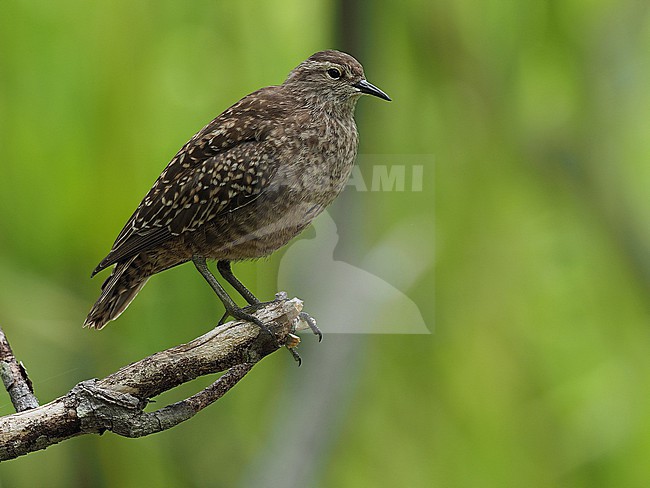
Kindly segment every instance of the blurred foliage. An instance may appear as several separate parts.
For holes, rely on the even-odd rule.
[[[359,2],[354,34],[368,78],[394,97],[391,104],[363,99],[358,110],[362,154],[424,155],[423,192],[373,192],[342,196],[333,213],[350,215],[339,224],[340,258],[360,266],[365,252],[399,231],[405,237],[394,258],[372,272],[399,277],[416,245],[430,252],[416,281],[403,289],[418,305],[433,335],[377,335],[348,338],[359,346],[345,373],[330,380],[349,387],[345,395],[323,406],[340,414],[322,428],[326,447],[305,447],[288,473],[310,460],[315,467],[301,486],[363,487],[644,486],[650,478],[650,305],[650,204],[647,190],[650,186],[650,19],[645,1],[453,2],[449,1]],[[108,250],[116,234],[168,160],[194,132],[231,103],[260,86],[282,82],[289,69],[317,50],[336,46],[341,21],[334,2],[229,2],[115,1],[98,4],[10,0],[0,5],[0,321],[19,358],[26,364],[41,402],[56,398],[79,381],[108,374],[120,366],[199,335],[220,315],[219,304],[190,265],[154,277],[126,313],[100,334],[79,328],[99,289],[101,277],[90,282],[89,273]],[[142,439],[86,436],[10,462],[0,467],[0,487],[242,486],[259,459],[277,454],[267,449],[270,433],[280,425],[291,443],[292,413],[301,410],[301,391],[289,387],[310,370],[296,369],[286,353],[270,356],[220,402],[176,429]],[[279,254],[269,260],[236,266],[242,278],[259,296],[272,297]],[[314,368],[347,338],[339,335],[313,347],[305,337],[304,359]],[[209,377],[161,397],[159,406],[197,390]],[[0,402],[0,415],[13,411],[6,394]],[[283,410],[283,393],[292,409]]]

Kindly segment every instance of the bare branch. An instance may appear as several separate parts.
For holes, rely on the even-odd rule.
[[[295,298],[270,302],[254,314],[268,326],[275,336],[275,340],[261,332],[258,326],[249,322],[233,321],[218,327],[188,343],[165,350],[124,367],[103,379],[85,381],[78,384],[65,395],[45,405],[0,418],[0,460],[11,459],[49,446],[75,436],[91,433],[102,433],[107,430],[123,436],[138,437],[168,429],[189,418],[218,399],[229,390],[262,358],[280,348],[280,344],[285,344],[295,326],[303,303]],[[187,399],[152,412],[143,412],[151,398],[202,375],[217,373],[225,370],[229,370],[210,386]]]
[[[38,407],[39,403],[33,392],[32,384],[22,363],[18,363],[14,355],[4,332],[0,326],[0,376],[6,389],[9,394],[15,409],[18,412]]]

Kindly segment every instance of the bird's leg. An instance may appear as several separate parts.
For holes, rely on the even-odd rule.
[[[231,267],[231,262],[227,260],[219,260],[217,263],[217,269],[221,275],[249,304],[249,306],[239,310],[245,313],[249,311],[254,311],[273,302],[262,302],[249,290],[244,285],[233,273]],[[300,312],[300,318],[306,322],[314,334],[318,336],[320,342],[322,339],[322,334],[315,321],[310,315],[305,312]],[[299,344],[300,340],[297,336],[291,334],[290,340],[286,347],[291,353],[295,361],[300,365],[302,361],[295,347]],[[276,300],[286,300],[286,293],[283,292],[276,294]],[[231,313],[227,310],[219,323],[221,325]],[[212,280],[217,281],[208,269],[208,272]],[[211,280],[199,269],[212,286]],[[225,293],[225,291],[217,282],[217,286]],[[207,270],[207,264],[204,268]],[[205,264],[204,258],[202,263]]]
[[[195,266],[217,295],[224,305],[227,314],[221,319],[220,323],[229,315],[237,319],[243,320],[255,323],[266,333],[273,337],[275,337],[264,323],[263,323],[256,317],[243,311],[232,299],[222,287],[208,268],[205,258],[200,256],[193,256],[192,260]]]
[[[235,277],[231,269],[231,262],[227,260],[219,260],[217,263],[217,269],[223,278],[246,300],[250,305],[254,305],[260,303],[260,300],[255,297],[252,292],[245,287],[242,282]]]
[[[298,366],[301,366],[302,362],[302,360],[300,356],[296,350],[294,349],[296,348],[288,348],[289,351],[292,355],[294,359],[298,364]]]
[[[315,335],[317,335],[319,342],[321,342],[323,337],[321,330],[318,327],[315,319],[305,312],[300,312],[299,315],[300,319],[304,320]]]
[[[217,269],[221,275],[250,305],[242,309],[248,312],[253,312],[272,303],[274,301],[262,302],[249,290],[243,284],[233,273],[231,267],[231,262],[227,260],[219,260],[217,263]],[[276,301],[278,300],[277,295],[276,294]],[[227,316],[221,319],[225,320]],[[286,293],[284,298],[286,301]]]
[[[219,321],[218,324],[219,325],[223,325],[226,321],[226,319],[230,316],[228,312],[229,311],[226,311]]]

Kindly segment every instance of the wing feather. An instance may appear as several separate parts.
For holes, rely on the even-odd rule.
[[[192,232],[221,213],[234,210],[255,200],[267,187],[276,167],[272,163],[277,151],[277,144],[269,140],[268,135],[277,125],[278,120],[288,115],[283,104],[275,95],[279,87],[266,87],[244,98],[213,120],[181,148],[162,173],[119,234],[110,252],[94,270],[93,275],[114,263],[128,259],[183,233]]]

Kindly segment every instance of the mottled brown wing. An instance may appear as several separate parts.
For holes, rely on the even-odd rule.
[[[244,98],[216,118],[193,137],[176,155],[162,173],[119,234],[110,252],[93,271],[93,275],[106,267],[152,248],[182,233],[191,232],[221,213],[234,210],[253,201],[263,192],[272,176],[275,146],[265,139],[277,120],[286,116],[283,106],[275,102],[274,91],[278,87],[267,87]]]

